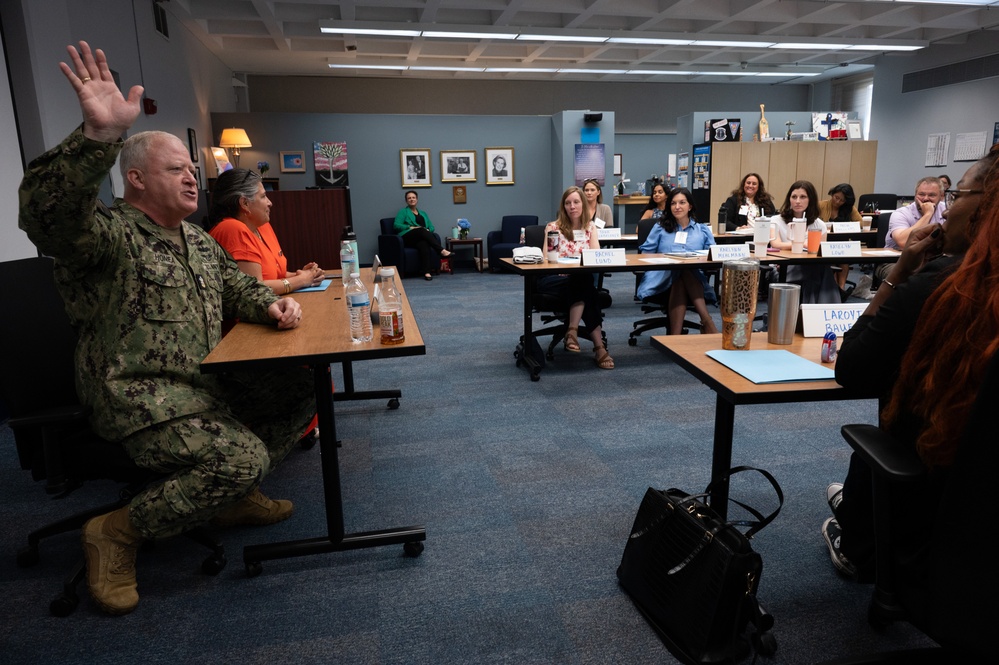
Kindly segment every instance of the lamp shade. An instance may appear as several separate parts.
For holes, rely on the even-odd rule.
[[[246,148],[253,147],[245,131],[239,128],[227,128],[222,131],[220,139],[219,146],[225,148]]]

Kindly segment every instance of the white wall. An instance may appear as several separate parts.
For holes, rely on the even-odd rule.
[[[0,48],[0,136],[6,137],[0,144],[0,189],[5,195],[0,197],[0,261],[5,261],[36,256],[37,252],[26,236],[16,228],[18,201],[15,194],[23,171],[23,160],[19,142],[17,138],[17,128],[7,72],[7,64],[4,50]],[[15,232],[6,233],[12,226]]]
[[[878,141],[878,157],[875,183],[878,191],[912,196],[916,180],[922,177],[947,173],[955,184],[972,162],[953,162],[953,151],[957,133],[986,131],[991,145],[994,125],[999,119],[999,78],[990,78],[909,93],[901,93],[903,74],[999,53],[994,31],[975,34],[965,45],[936,45],[910,56],[882,56],[877,60],[874,81],[870,138]],[[947,165],[943,167],[924,167],[928,134],[951,132],[951,147]]]

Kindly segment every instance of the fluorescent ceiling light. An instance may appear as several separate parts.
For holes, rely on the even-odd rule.
[[[559,70],[555,68],[513,68],[491,67],[487,67],[484,72],[491,73],[555,73]]]
[[[811,77],[820,75],[820,72],[797,72],[792,71],[788,72],[760,72],[755,75],[761,77]]]
[[[769,48],[782,49],[817,50],[841,50],[850,45],[840,44],[812,43],[775,43]]]
[[[872,44],[870,45],[856,45],[846,46],[844,50],[873,51],[915,51],[924,48],[923,46],[892,46]]]
[[[363,35],[386,36],[416,37],[421,35],[421,31],[417,30],[400,30],[378,29],[347,28],[329,27],[321,27],[321,32],[333,34],[354,34]]]
[[[612,37],[607,39],[607,43],[614,43],[643,45],[690,45],[693,40],[669,39],[646,38],[636,37]]]
[[[349,64],[338,64],[330,63],[327,67],[338,69],[354,69],[377,70],[387,70],[404,71],[408,69],[408,66],[390,65],[371,65]]]
[[[695,72],[683,70],[630,70],[625,73],[633,75],[659,75],[680,76],[693,74]]]
[[[908,2],[923,4],[937,4],[960,5],[983,6],[998,4],[996,0],[905,0]]]
[[[538,41],[552,41],[575,42],[600,43],[606,42],[608,38],[604,37],[560,35],[526,34],[519,34],[517,40]]]
[[[512,40],[518,37],[517,33],[496,33],[474,32],[455,32],[433,31],[423,31],[422,36],[428,38],[445,38],[468,39],[497,39]]]
[[[773,42],[736,41],[712,40],[696,40],[690,43],[695,46],[733,47],[754,48],[768,48],[774,46]]]
[[[409,66],[409,71],[438,71],[461,72],[475,72],[477,73],[486,71],[484,67],[466,67],[430,66]]]
[[[557,69],[558,73],[585,74],[625,74],[627,70],[598,69],[564,68]]]

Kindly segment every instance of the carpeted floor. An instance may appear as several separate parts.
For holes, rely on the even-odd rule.
[[[631,274],[616,274],[606,280],[615,300],[604,323],[617,370],[595,369],[587,342],[579,355],[559,350],[537,384],[514,365],[513,350],[520,332],[522,283],[517,275],[471,273],[466,265],[433,281],[407,280],[405,286],[427,346],[427,356],[355,364],[356,388],[402,388],[401,409],[389,411],[383,401],[337,404],[346,525],[349,532],[420,523],[427,527],[426,551],[418,559],[405,558],[400,546],[264,563],[262,575],[248,580],[240,560],[244,544],[319,535],[325,529],[318,450],[296,450],[263,484],[266,494],[295,501],[295,516],[265,529],[230,529],[222,533],[231,563],[217,578],[198,572],[204,552],[183,538],[160,543],[138,555],[140,606],[131,616],[108,618],[85,595],[77,612],[65,620],[48,616],[48,603],[81,551],[76,534],[45,541],[39,565],[20,570],[14,556],[30,527],[114,495],[112,484],[91,483],[64,500],[52,500],[18,465],[9,428],[0,427],[1,586],[6,600],[0,610],[0,661],[7,663],[498,663],[676,663],[617,585],[615,571],[641,498],[648,486],[700,490],[708,479],[715,396],[642,340],[636,348],[625,344],[633,320],[640,318]],[[870,590],[836,576],[818,530],[827,515],[824,486],[844,475],[849,452],[839,435],[840,424],[875,421],[874,402],[835,402],[737,408],[734,462],[764,466],[778,477],[788,498],[779,518],[753,540],[765,563],[759,596],[775,617],[779,649],[772,663],[797,664],[927,643],[915,630],[901,624],[877,634],[864,619]],[[732,495],[765,508],[771,500],[762,483],[736,481]]]

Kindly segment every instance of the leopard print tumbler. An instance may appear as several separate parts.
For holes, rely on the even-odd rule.
[[[741,259],[724,262],[722,270],[722,280],[720,298],[720,308],[722,316],[722,348],[728,350],[745,350],[750,348],[752,327],[757,301],[759,278],[759,261],[751,259]]]

